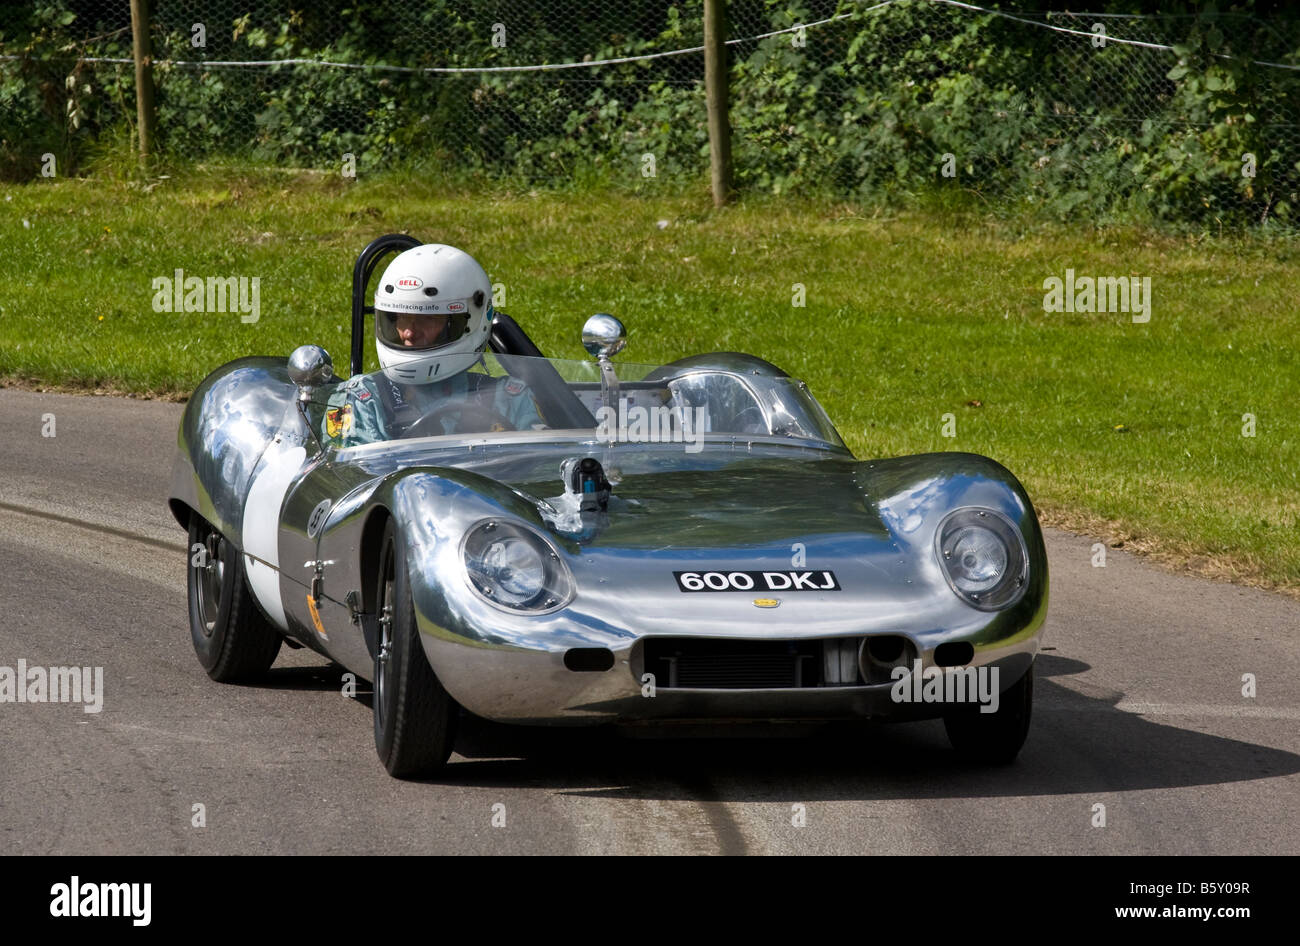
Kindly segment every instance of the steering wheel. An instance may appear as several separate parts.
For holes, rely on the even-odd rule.
[[[512,431],[517,429],[509,419],[494,409],[471,403],[454,403],[440,407],[421,418],[409,426],[402,437],[411,438],[446,435],[442,423],[443,418],[454,415],[457,420],[452,429],[454,434],[479,433],[496,430]]]

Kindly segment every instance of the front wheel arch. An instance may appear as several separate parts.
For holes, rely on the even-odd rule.
[[[263,613],[246,580],[242,551],[217,528],[195,512],[189,520],[187,551],[187,595],[191,641],[200,662],[211,678],[220,682],[244,682],[261,677],[272,665],[281,647],[282,635]]]
[[[443,687],[428,662],[423,649],[406,566],[405,543],[396,526],[396,521],[390,517],[385,522],[379,565],[376,570],[376,601],[383,609],[383,615],[377,614],[375,624],[386,642],[375,658],[372,699],[375,742],[379,757],[389,773],[397,778],[416,778],[431,775],[445,764],[454,746],[459,707]]]
[[[378,646],[377,621],[377,579],[386,528],[389,521],[394,517],[386,507],[378,506],[370,512],[363,527],[360,540],[359,553],[363,619],[362,623],[363,635],[371,660],[375,658]]]

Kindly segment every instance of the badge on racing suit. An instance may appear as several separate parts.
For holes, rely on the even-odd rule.
[[[326,416],[326,430],[328,438],[335,439],[341,437],[345,438],[352,433],[353,421],[352,408],[349,403],[339,407],[328,410]]]

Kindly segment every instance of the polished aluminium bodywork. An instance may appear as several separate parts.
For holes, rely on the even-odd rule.
[[[825,418],[785,417],[758,382],[798,385],[773,366],[749,356],[718,354],[685,359],[645,375],[649,380],[672,381],[685,399],[709,400],[720,377],[728,397],[749,385],[769,433],[707,433],[694,453],[677,443],[613,442],[594,429],[503,431],[322,448],[298,411],[297,392],[284,359],[242,359],[221,368],[199,385],[183,416],[170,495],[171,509],[183,524],[195,511],[241,549],[258,602],[283,633],[368,679],[374,668],[373,575],[385,517],[393,517],[405,544],[418,627],[429,663],[453,699],[475,714],[504,722],[551,723],[729,718],[781,719],[938,716],[943,707],[894,702],[889,682],[794,688],[709,689],[646,685],[646,645],[655,638],[859,642],[883,634],[904,638],[923,667],[933,667],[941,644],[969,643],[965,667],[998,666],[1003,690],[1020,678],[1034,660],[1047,607],[1047,562],[1036,513],[1017,479],[995,461],[969,453],[940,453],[871,461],[855,460]],[[482,597],[467,576],[461,546],[466,533],[483,521],[515,522],[546,538],[573,578],[573,599],[548,613],[516,614]],[[965,506],[1004,515],[1024,539],[1027,583],[1017,602],[1001,611],[982,611],[953,594],[935,550],[936,531],[946,515]],[[839,590],[761,598],[745,593],[683,594],[673,572],[788,570],[795,556],[806,569],[834,572]],[[600,460],[614,485],[607,512],[594,535],[578,536],[557,527],[553,498],[564,490],[559,473],[566,461],[589,456]],[[572,668],[570,653],[611,653],[610,669]],[[793,435],[820,424],[825,437]]]

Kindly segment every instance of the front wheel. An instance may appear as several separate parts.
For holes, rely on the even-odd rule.
[[[1001,693],[997,712],[981,713],[975,704],[944,716],[944,723],[950,742],[959,755],[966,761],[989,764],[1008,764],[1016,758],[1026,738],[1032,711],[1033,669],[1032,663],[1022,677],[1009,688]]]
[[[383,537],[375,598],[378,629],[374,676],[373,707],[375,743],[380,760],[391,775],[398,778],[414,778],[433,774],[447,761],[453,748],[458,707],[434,674],[421,646],[403,547],[390,518]]]
[[[210,677],[219,682],[241,682],[261,676],[271,667],[281,647],[281,634],[263,615],[252,598],[238,549],[208,522],[194,513],[190,520],[187,583],[191,636],[196,655]]]

